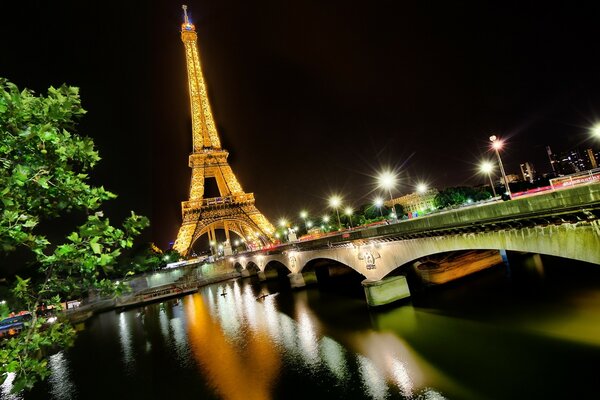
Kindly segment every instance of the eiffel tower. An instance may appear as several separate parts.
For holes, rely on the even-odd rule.
[[[187,14],[187,6],[183,5],[184,23],[182,24],[181,35],[185,50],[191,107],[193,150],[189,157],[189,165],[192,171],[189,200],[182,202],[182,223],[173,248],[183,255],[188,255],[194,242],[206,233],[212,246],[216,244],[215,229],[225,230],[226,241],[224,247],[226,256],[231,251],[230,232],[234,232],[242,238],[248,247],[253,248],[272,242],[273,226],[256,207],[253,193],[245,193],[227,161],[229,153],[222,148],[208,99],[199,57],[195,27],[190,21]],[[220,197],[210,198],[203,197],[206,178],[215,178]]]

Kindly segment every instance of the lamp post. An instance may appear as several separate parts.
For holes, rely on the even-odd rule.
[[[497,195],[494,186],[493,181],[491,177],[491,173],[493,169],[493,167],[492,163],[488,161],[483,161],[480,166],[480,170],[484,173],[487,174],[490,182],[490,183],[493,193],[495,199]]]
[[[416,187],[417,193],[422,194],[424,194],[426,192],[428,188],[426,184],[424,183],[418,183]]]
[[[341,226],[341,223],[339,213],[339,208],[341,204],[341,200],[339,196],[332,196],[329,201],[329,205],[336,210],[337,217],[338,223],[338,230]]]
[[[281,218],[279,222],[279,226],[281,227],[282,231],[282,239],[284,239],[288,237],[288,231],[287,226],[288,228],[288,222],[285,218]]]
[[[392,173],[388,171],[385,171],[378,176],[378,183],[379,187],[384,189],[388,191],[390,198],[391,207],[394,211],[391,216],[395,219],[397,217],[395,212],[394,202],[393,204],[392,188],[394,188],[396,184],[396,176]]]
[[[503,165],[499,152],[499,149],[503,147],[503,142],[496,137],[496,135],[493,135],[489,137],[489,138],[492,143],[492,147],[495,151],[499,164],[501,172],[504,182],[506,190],[506,193],[510,200],[512,197],[509,186],[508,182]]]
[[[306,231],[308,232],[307,220],[308,215],[307,211],[303,210],[300,212],[300,216],[302,220],[303,219]]]
[[[382,199],[379,197],[378,196],[375,200],[375,206],[379,208],[380,214],[383,219],[382,206],[383,208],[383,199]]]
[[[348,207],[345,210],[345,214],[348,216],[350,224],[350,228],[353,228],[352,221],[352,215],[353,211],[352,208]]]

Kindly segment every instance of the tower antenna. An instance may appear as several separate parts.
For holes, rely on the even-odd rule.
[[[187,13],[187,5],[182,5],[182,8],[184,12],[184,22],[185,24],[189,24],[189,21]]]

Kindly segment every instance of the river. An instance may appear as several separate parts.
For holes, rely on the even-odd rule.
[[[25,395],[3,397],[18,399],[258,399],[503,399],[598,398],[600,353],[600,266],[540,256],[511,255],[510,266],[501,265],[444,286],[416,291],[412,299],[381,310],[368,309],[356,279],[328,289],[316,287],[292,292],[286,284],[275,281],[263,283],[247,278],[211,285],[183,298],[120,312],[113,311],[94,316],[80,333],[74,347],[50,357],[51,377]]]

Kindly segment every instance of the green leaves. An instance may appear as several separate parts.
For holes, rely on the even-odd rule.
[[[60,300],[85,295],[91,290],[110,295],[118,295],[129,287],[113,281],[130,275],[131,271],[118,262],[123,250],[131,248],[135,238],[149,223],[147,218],[132,213],[123,223],[122,228],[115,227],[98,211],[103,202],[117,197],[103,188],[90,185],[88,172],[101,160],[92,140],[74,133],[76,120],[86,112],[81,107],[78,88],[64,86],[58,88],[50,87],[46,96],[36,94],[26,89],[21,91],[6,79],[0,79],[0,232],[0,253],[10,252],[19,247],[27,247],[35,257],[35,269],[27,273],[28,279],[17,277],[13,290],[14,297],[31,312],[32,319],[21,334],[14,338],[0,341],[0,381],[4,380],[9,372],[17,373],[12,390],[28,389],[49,373],[44,356],[49,350],[72,345],[75,331],[67,321],[58,321],[54,323],[37,316],[38,307],[43,304],[60,307]],[[62,241],[51,243],[39,231],[40,222],[58,218],[72,211],[79,211],[88,218]]]

